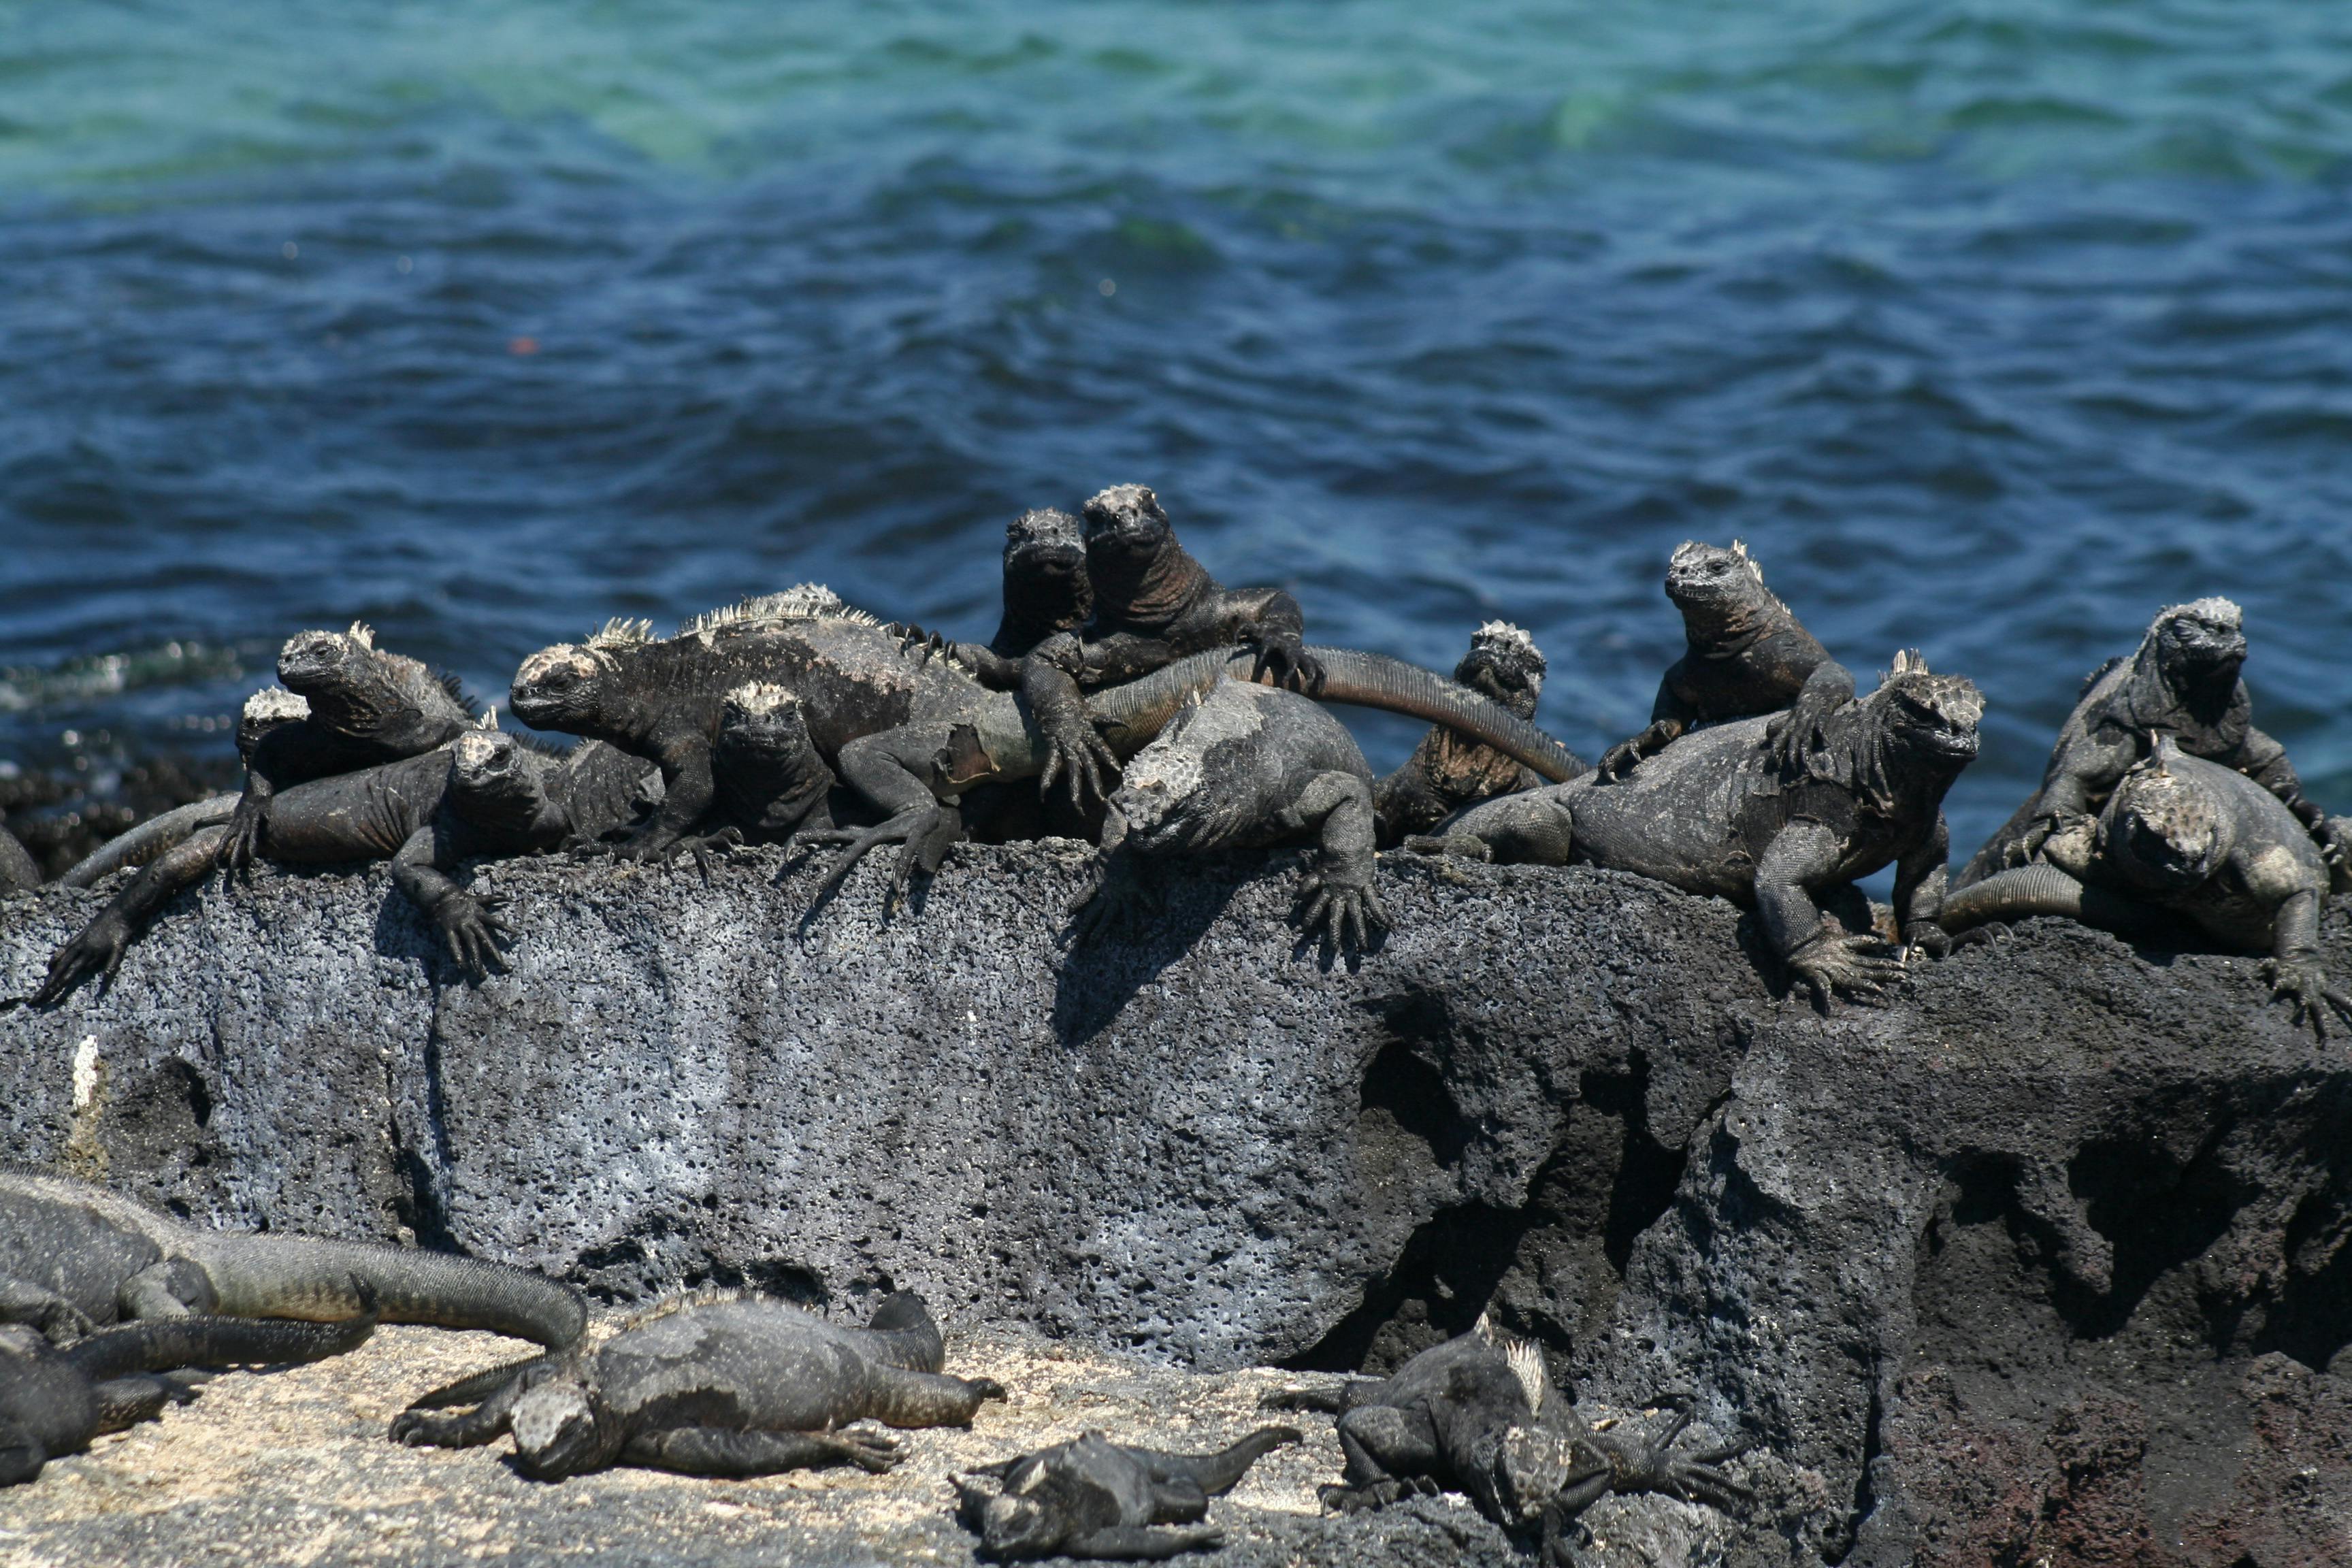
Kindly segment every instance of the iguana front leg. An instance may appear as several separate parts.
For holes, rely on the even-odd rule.
[[[654,816],[622,841],[600,851],[625,860],[653,861],[663,859],[675,850],[708,813],[716,795],[711,742],[709,737],[698,732],[672,739],[662,745],[657,759],[664,784],[664,798]]]
[[[906,1444],[885,1433],[852,1429],[835,1433],[798,1433],[688,1426],[642,1433],[631,1437],[618,1457],[624,1464],[688,1475],[741,1479],[846,1463],[877,1475],[894,1468],[905,1458]]]
[[[867,828],[817,832],[806,835],[806,842],[849,846],[818,886],[820,899],[836,889],[864,855],[881,843],[901,844],[887,904],[904,897],[918,868],[928,876],[939,868],[949,847],[964,837],[960,808],[946,792],[988,777],[990,769],[974,727],[967,723],[905,727],[858,739],[841,748],[838,763],[842,779],[888,815],[883,823]]]
[[[1785,773],[1808,774],[1816,757],[1825,754],[1828,722],[1832,715],[1855,697],[1855,684],[1851,672],[1836,661],[1825,660],[1811,672],[1791,706],[1768,726],[1768,744],[1774,765]]]
[[[208,876],[228,829],[219,826],[204,829],[162,855],[143,869],[80,931],[52,956],[45,981],[31,999],[36,1006],[53,1005],[89,975],[100,973],[110,984],[130,944],[171,899]]]
[[[64,1343],[94,1331],[97,1324],[70,1300],[31,1281],[0,1276],[0,1322],[25,1324],[36,1329],[54,1343]]]
[[[1118,758],[1088,716],[1075,668],[1081,657],[1075,638],[1066,635],[1049,639],[1022,662],[1021,694],[1030,714],[1045,739],[1046,757],[1039,776],[1039,793],[1045,795],[1058,777],[1064,779],[1073,809],[1082,813],[1088,808],[1088,796],[1097,803],[1108,798],[1110,784],[1120,773]]]
[[[1939,918],[1948,883],[1948,829],[1939,809],[1933,828],[1923,842],[1898,858],[1894,889],[1894,903],[1899,936],[1907,946],[1917,948],[1930,957],[1940,958],[1950,951],[1951,940],[1940,923]]]
[[[1758,861],[1754,881],[1757,909],[1769,942],[1795,979],[1808,987],[1817,1005],[1826,1010],[1833,992],[1841,992],[1858,1001],[1874,1001],[1902,974],[1902,963],[1877,939],[1844,935],[1826,923],[1809,889],[1836,879],[1842,849],[1836,833],[1822,823],[1799,819],[1778,833]]]
[[[1252,603],[1244,595],[1228,594],[1229,602],[1244,615],[1236,630],[1241,641],[1256,651],[1250,679],[1314,696],[1321,690],[1327,675],[1320,662],[1304,651],[1304,611],[1294,596],[1283,590],[1266,590]]]
[[[2318,925],[2320,896],[2316,891],[2302,891],[2290,895],[2274,912],[2274,953],[2263,963],[2264,978],[2271,984],[2274,998],[2291,1000],[2296,1023],[2308,1022],[2317,1038],[2326,1039],[2329,1009],[2352,1023],[2352,998],[2328,984],[2319,961]]]
[[[1301,885],[1299,922],[1303,933],[1311,940],[1327,930],[1337,948],[1360,950],[1368,945],[1374,931],[1387,929],[1391,921],[1376,889],[1375,824],[1370,786],[1353,775],[1337,771],[1324,773],[1309,782],[1295,808],[1303,824],[1321,823],[1318,864]]]
[[[446,825],[436,822],[409,836],[393,859],[392,874],[400,889],[432,921],[452,957],[476,983],[484,982],[492,968],[503,973],[508,967],[499,947],[513,942],[513,932],[495,911],[504,900],[477,898],[457,884],[452,876],[460,859]]]

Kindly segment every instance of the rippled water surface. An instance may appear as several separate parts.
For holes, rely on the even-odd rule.
[[[68,729],[204,749],[288,632],[355,618],[496,695],[523,654],[622,613],[669,620],[740,594],[814,577],[886,614],[986,635],[1005,519],[1130,479],[1156,486],[1194,551],[1224,580],[1292,584],[1317,636],[1448,666],[1481,618],[1526,624],[1553,659],[1545,722],[1587,752],[1638,726],[1681,633],[1656,580],[1679,539],[1746,537],[1799,614],[1858,669],[1912,644],[1986,688],[1988,750],[1953,795],[1956,840],[1976,842],[2030,784],[2080,677],[2172,600],[2223,592],[2247,606],[2257,708],[2331,807],[2351,810],[2352,7],[2279,0],[1470,4],[1161,5],[289,5],[0,7],[0,758],[46,759]]]

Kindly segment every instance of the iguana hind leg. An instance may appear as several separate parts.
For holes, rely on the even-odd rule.
[[[1109,1561],[1161,1561],[1192,1552],[1217,1550],[1223,1542],[1223,1531],[1217,1527],[1171,1529],[1133,1526],[1107,1527],[1064,1542],[1062,1551],[1073,1557]]]
[[[790,1433],[695,1426],[671,1428],[636,1435],[628,1441],[620,1457],[622,1463],[689,1475],[743,1478],[848,1463],[877,1475],[896,1467],[905,1457],[905,1444],[885,1433],[852,1430],[832,1433]]]
[[[65,1297],[28,1281],[0,1276],[0,1322],[19,1323],[33,1327],[54,1342],[62,1342],[88,1334],[97,1327],[93,1321]]]
[[[842,779],[889,815],[884,822],[872,827],[813,832],[801,837],[803,842],[849,846],[818,886],[819,899],[834,892],[866,853],[883,843],[898,843],[903,847],[894,869],[888,901],[894,904],[905,895],[918,868],[927,876],[938,870],[949,847],[965,837],[961,814],[952,798],[943,796],[940,786],[985,775],[978,757],[976,734],[969,725],[910,726],[856,740],[841,749],[839,763]]]

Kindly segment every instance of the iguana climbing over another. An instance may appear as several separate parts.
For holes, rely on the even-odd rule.
[[[389,858],[395,885],[432,921],[453,957],[478,980],[505,964],[498,944],[510,935],[490,902],[459,887],[454,876],[466,858],[535,853],[593,839],[629,819],[614,819],[650,771],[643,762],[606,747],[584,745],[562,757],[533,751],[514,736],[477,728],[448,746],[397,762],[293,786],[273,798],[261,845],[266,858],[284,864],[318,865]],[[205,879],[226,827],[203,828],[156,858],[54,956],[34,1005],[47,1006],[93,973],[114,974],[129,945],[173,897]]]
[[[282,685],[306,700],[307,713],[299,721],[276,727],[259,738],[249,757],[244,791],[218,852],[222,865],[243,868],[261,852],[263,828],[273,795],[288,786],[415,756],[446,743],[476,722],[476,711],[451,679],[438,676],[415,659],[378,650],[371,628],[355,622],[347,633],[305,631],[289,639],[280,651],[277,670]]]
[[[2248,652],[2239,605],[2218,596],[2168,607],[2158,613],[2136,652],[2095,672],[2061,730],[2040,787],[1962,869],[1954,883],[1962,889],[1997,871],[2032,861],[2053,832],[2085,826],[2128,768],[2146,752],[2154,735],[2170,736],[2182,752],[2242,773],[2279,799],[2321,846],[2332,863],[2343,858],[2342,847],[2321,809],[2307,799],[2282,745],[2251,723],[2251,700],[2240,674]]]
[[[1949,945],[1936,920],[1943,900],[1948,837],[1939,804],[1951,783],[1976,753],[1982,698],[1967,679],[1932,675],[1916,654],[1900,654],[1878,690],[1832,715],[1823,742],[1805,770],[1790,778],[1773,758],[1768,718],[1734,721],[1692,734],[1651,758],[1623,782],[1602,784],[1596,776],[1488,802],[1467,811],[1414,847],[1495,860],[1587,865],[1632,871],[1755,909],[1774,952],[1824,1006],[1832,989],[1871,1000],[1901,973],[1901,961],[1874,939],[1845,933],[1823,919],[1822,900],[1891,862],[1895,865],[1895,909],[1902,941],[1937,955]]]
[[[1204,1525],[1210,1498],[1225,1495],[1263,1455],[1302,1439],[1300,1432],[1287,1426],[1264,1426],[1219,1452],[1191,1456],[1114,1444],[1101,1432],[949,1477],[960,1498],[959,1519],[981,1539],[981,1552],[1000,1561],[1057,1556],[1102,1560],[1155,1561],[1223,1545],[1223,1531]]]
[[[359,1318],[496,1331],[562,1351],[576,1342],[587,1321],[583,1299],[570,1288],[521,1269],[436,1252],[292,1235],[213,1230],[181,1222],[101,1188],[72,1179],[0,1166],[0,1321],[25,1323],[60,1340],[124,1320],[181,1319],[189,1313],[333,1322]]]
[[[1527,765],[1486,744],[1437,725],[1424,736],[1404,764],[1374,784],[1374,803],[1381,847],[1394,847],[1409,836],[1425,833],[1456,810],[1496,795],[1540,786],[1544,780]],[[1498,620],[1484,624],[1474,635],[1470,649],[1454,671],[1454,681],[1480,691],[1522,720],[1533,720],[1549,665],[1528,633]]]
[[[1134,860],[1311,840],[1320,846],[1317,866],[1305,879],[1300,900],[1300,925],[1310,938],[1326,930],[1339,949],[1361,948],[1389,920],[1376,890],[1372,774],[1350,732],[1328,710],[1297,692],[1227,679],[1185,707],[1129,763],[1106,811],[1103,876],[1079,914],[1082,933],[1119,922],[1139,896]]]
[[[476,1409],[453,1416],[407,1410],[392,1424],[391,1437],[408,1446],[474,1447],[511,1431],[518,1466],[528,1475],[548,1480],[621,1464],[708,1476],[747,1477],[846,1462],[877,1473],[899,1463],[904,1446],[885,1435],[840,1429],[863,1419],[903,1428],[969,1425],[983,1401],[1006,1397],[995,1381],[943,1375],[944,1350],[936,1326],[919,1298],[902,1292],[884,1300],[865,1330],[834,1324],[780,1300],[739,1295],[699,1296],[667,1302],[634,1319],[593,1349],[584,1346],[527,1369]]]
[[[1327,1508],[1349,1512],[1380,1508],[1425,1490],[1460,1490],[1486,1517],[1513,1532],[1540,1531],[1544,1560],[1564,1567],[1573,1562],[1565,1530],[1577,1516],[1606,1494],[1652,1491],[1728,1511],[1753,1495],[1717,1467],[1745,1450],[1745,1444],[1680,1455],[1670,1450],[1691,1417],[1685,1408],[1656,1438],[1640,1439],[1620,1428],[1597,1432],[1552,1384],[1537,1347],[1496,1333],[1484,1320],[1473,1331],[1416,1355],[1389,1379],[1270,1395],[1265,1403],[1276,1408],[1317,1409],[1335,1414],[1345,1466],[1342,1482],[1320,1489]]]
[[[1604,752],[1597,770],[1604,780],[1616,780],[1696,726],[1780,712],[1787,714],[1769,732],[1773,760],[1785,770],[1801,766],[1824,745],[1828,717],[1855,695],[1852,673],[1834,660],[1766,584],[1744,542],[1736,540],[1728,551],[1692,540],[1680,545],[1671,556],[1664,589],[1684,618],[1687,648],[1662,679],[1647,729]]]
[[[2125,772],[2095,821],[2074,823],[2044,839],[2036,862],[1995,873],[1946,899],[1941,921],[1952,934],[1983,924],[2054,913],[2129,935],[2143,932],[2168,912],[2186,918],[2212,938],[2231,947],[2270,952],[2263,968],[2274,992],[2325,1039],[2329,1010],[2352,1022],[2352,998],[2328,984],[2320,962],[2319,919],[2330,885],[2330,868],[2308,831],[2278,798],[2239,771],[2181,752],[2169,736],[2160,736],[2153,755]]]
[[[269,1365],[316,1361],[352,1351],[371,1336],[376,1319],[366,1311],[347,1321],[328,1324],[269,1321],[240,1317],[190,1316],[100,1330],[60,1350],[29,1326],[0,1322],[0,1487],[33,1481],[49,1459],[82,1451],[99,1435],[118,1431],[155,1416],[165,1404],[189,1397],[185,1384],[157,1375],[184,1368]]]

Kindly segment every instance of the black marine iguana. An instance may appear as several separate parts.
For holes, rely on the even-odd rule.
[[[263,829],[273,795],[284,787],[418,755],[450,742],[476,722],[476,713],[452,679],[436,675],[416,660],[376,649],[372,629],[355,622],[346,634],[308,630],[289,639],[280,651],[277,670],[282,685],[307,701],[303,719],[274,728],[259,739],[248,758],[245,790],[218,850],[220,863],[233,868],[247,866],[261,850]]]
[[[748,683],[775,684],[792,690],[816,755],[887,819],[874,827],[809,836],[850,846],[825,882],[832,888],[864,852],[883,842],[904,844],[893,886],[901,891],[915,870],[932,871],[963,830],[956,799],[979,783],[1034,778],[1052,754],[1044,733],[1014,694],[991,691],[952,659],[936,658],[820,587],[807,585],[691,620],[677,637],[656,641],[641,624],[613,625],[583,645],[561,645],[532,655],[517,673],[512,710],[526,724],[597,738],[660,764],[666,790],[661,810],[618,852],[641,858],[667,854],[708,811],[715,795],[714,752],[726,694]],[[1582,766],[1555,741],[1479,695],[1402,662],[1349,650],[1315,649],[1325,699],[1412,713],[1498,746],[1549,777],[1571,777]],[[1190,697],[1259,662],[1251,653],[1219,650],[1181,659],[1143,679],[1086,696],[1083,711],[1114,757],[1139,752]]]
[[[18,840],[4,826],[0,826],[0,894],[30,890],[40,885],[41,879],[38,866]]]
[[[1743,1444],[1678,1455],[1670,1450],[1691,1417],[1683,1410],[1660,1436],[1642,1441],[1618,1430],[1596,1431],[1552,1384],[1536,1346],[1496,1334],[1483,1320],[1477,1329],[1418,1354],[1386,1380],[1268,1395],[1267,1407],[1322,1410],[1338,1415],[1338,1436],[1346,1461],[1342,1482],[1320,1489],[1327,1508],[1349,1512],[1385,1506],[1423,1490],[1458,1489],[1486,1517],[1514,1532],[1540,1529],[1545,1561],[1564,1565],[1572,1562],[1564,1530],[1580,1513],[1608,1493],[1657,1492],[1728,1511],[1753,1494],[1716,1468],[1746,1449]]]
[[[1215,1454],[1184,1455],[1113,1444],[1101,1432],[949,1477],[959,1495],[959,1520],[982,1539],[981,1552],[999,1560],[1062,1556],[1103,1560],[1160,1560],[1223,1545],[1223,1531],[1203,1525],[1210,1499],[1229,1492],[1258,1458],[1277,1447],[1302,1440],[1295,1428],[1265,1426]],[[998,1484],[992,1489],[972,1478],[991,1478]],[[1190,1524],[1191,1529],[1154,1528]]]
[[[1787,711],[1769,735],[1774,763],[1786,770],[1801,766],[1824,745],[1828,716],[1854,697],[1854,680],[1765,585],[1759,568],[1738,540],[1727,551],[1695,541],[1683,542],[1671,556],[1664,588],[1685,621],[1687,650],[1662,678],[1648,728],[1604,753],[1597,767],[1603,780],[1616,780],[1695,726]]]
[[[2181,751],[2242,773],[2275,796],[2313,836],[2334,864],[2345,852],[2321,809],[2306,798],[2282,744],[2251,724],[2251,700],[2240,674],[2248,652],[2240,606],[2218,596],[2168,607],[2158,613],[2134,655],[2111,661],[2091,676],[2053,746],[2042,785],[1961,870],[1953,885],[1962,889],[2004,868],[2031,862],[2051,833],[2092,818],[2126,770],[2144,754],[2153,735],[2171,736]]]
[[[2043,914],[2063,915],[2128,935],[2141,933],[2167,912],[2185,917],[2213,939],[2240,949],[2269,952],[2263,969],[2275,995],[2292,1002],[2295,1017],[2325,1039],[2329,1009],[2352,1022],[2352,998],[2327,984],[2320,960],[2319,917],[2330,886],[2330,868],[2308,831],[2278,798],[2239,771],[2181,752],[2169,736],[2159,736],[2154,753],[2122,774],[2095,821],[2073,824],[2044,839],[2036,862],[1998,872],[1946,898],[1940,920],[1949,932]]]
[[[304,1363],[347,1352],[368,1340],[377,1319],[364,1311],[347,1321],[327,1324],[268,1321],[239,1317],[190,1316],[100,1330],[61,1350],[24,1324],[0,1323],[0,1487],[33,1481],[49,1459],[81,1451],[99,1435],[119,1431],[156,1415],[165,1404],[190,1396],[184,1384],[155,1375],[184,1368]]]
[[[560,758],[534,751],[511,735],[477,728],[449,745],[394,763],[298,784],[273,797],[262,838],[265,857],[278,863],[314,865],[389,858],[394,883],[431,919],[454,959],[478,981],[505,963],[499,944],[511,938],[492,900],[476,898],[454,879],[460,863],[469,858],[535,853],[589,839],[630,819],[623,812],[649,771],[642,762],[608,747],[584,745]],[[33,1004],[47,1006],[91,974],[114,975],[129,945],[170,900],[207,875],[227,827],[209,826],[160,855],[55,955]]]
[[[1496,795],[1540,786],[1544,779],[1526,765],[1489,746],[1441,725],[1431,728],[1403,765],[1375,782],[1373,796],[1381,847],[1394,847],[1409,836],[1425,833],[1454,811]],[[1518,627],[1498,621],[1480,626],[1453,677],[1456,682],[1480,691],[1519,718],[1532,721],[1549,665],[1530,636]]]
[[[1299,919],[1309,938],[1327,928],[1337,947],[1361,948],[1389,920],[1376,890],[1372,775],[1352,735],[1330,712],[1297,692],[1227,679],[1185,707],[1129,763],[1106,811],[1102,876],[1080,910],[1080,934],[1118,924],[1139,898],[1134,858],[1271,846],[1310,838],[1319,845],[1318,860],[1301,888]]]
[[[1981,695],[1965,679],[1933,676],[1916,654],[1904,653],[1876,691],[1832,714],[1823,743],[1805,770],[1790,779],[1772,757],[1769,718],[1738,721],[1693,734],[1652,758],[1622,783],[1602,784],[1594,777],[1494,800],[1470,809],[1412,847],[1505,861],[1588,865],[1642,873],[1692,892],[1716,895],[1757,910],[1774,952],[1824,1006],[1832,989],[1872,999],[1900,974],[1902,963],[1874,938],[1845,934],[1822,918],[1822,898],[1894,861],[1895,913],[1902,941],[1937,956],[1949,946],[1937,919],[1944,893],[1948,837],[1939,803],[1949,785],[1976,752]]]
[[[587,1320],[582,1297],[568,1287],[518,1268],[435,1252],[284,1234],[217,1231],[187,1225],[90,1184],[0,1166],[0,1321],[29,1324],[59,1340],[123,1320],[181,1318],[190,1313],[334,1322],[369,1315],[372,1321],[492,1331],[562,1351],[576,1342]]]
[[[604,1342],[529,1367],[471,1412],[438,1416],[413,1408],[394,1419],[390,1436],[405,1445],[458,1447],[483,1445],[511,1431],[519,1467],[532,1478],[555,1479],[618,1463],[698,1475],[744,1477],[847,1462],[877,1473],[899,1463],[904,1446],[885,1435],[839,1429],[867,1418],[901,1428],[969,1425],[982,1401],[1006,1397],[995,1381],[946,1376],[940,1332],[920,1299],[904,1291],[886,1299],[864,1330],[836,1325],[780,1300],[743,1296],[702,1296],[667,1302],[632,1320]]]

